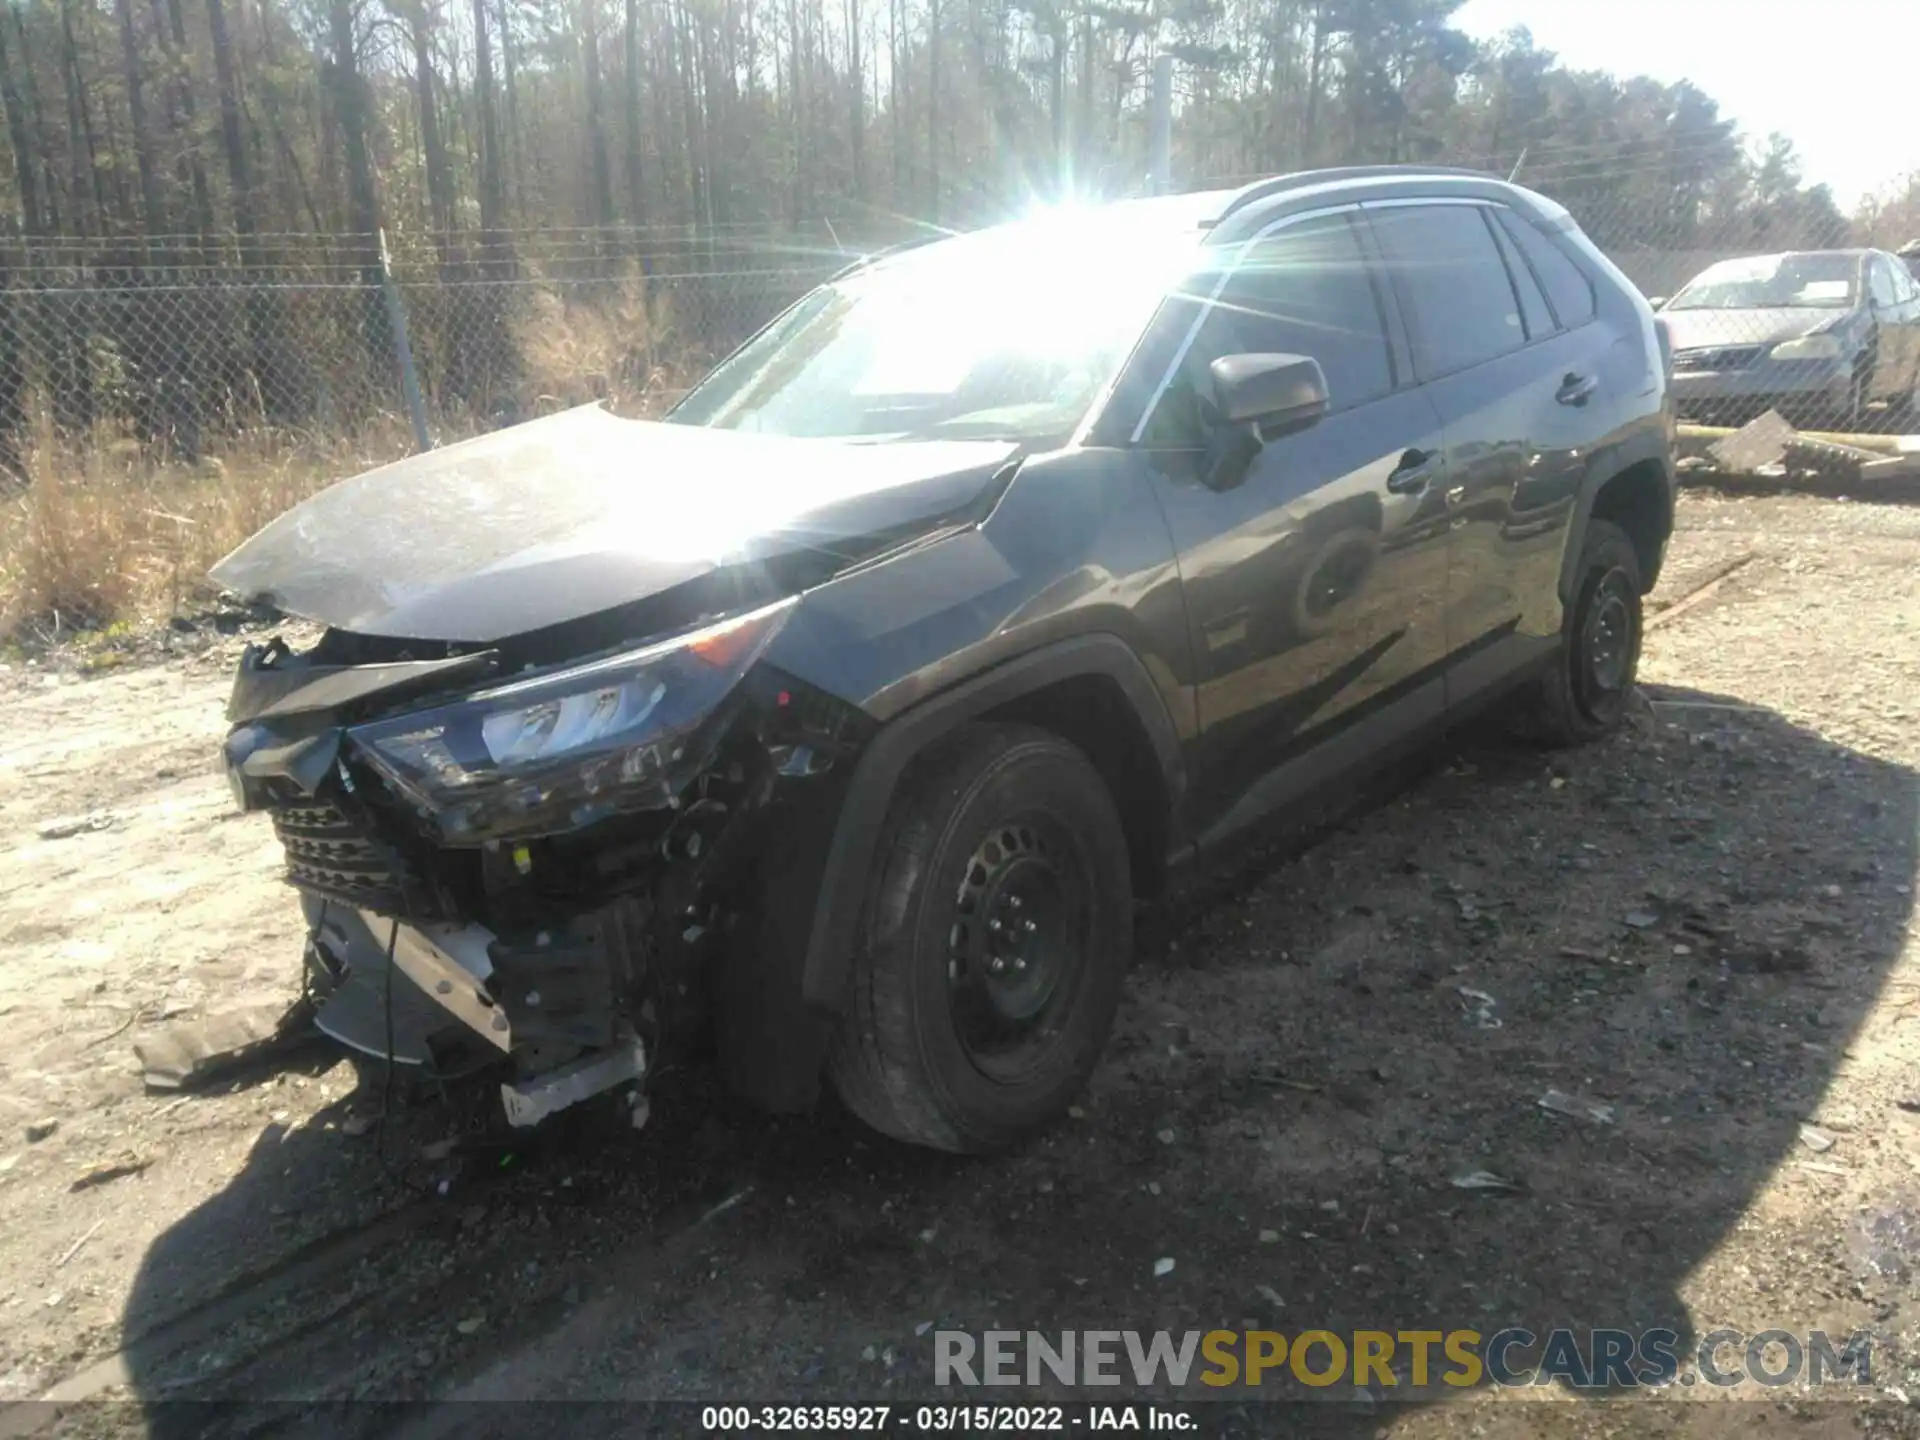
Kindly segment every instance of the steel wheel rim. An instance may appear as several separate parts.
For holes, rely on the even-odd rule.
[[[1623,693],[1631,672],[1636,637],[1630,582],[1623,570],[1613,569],[1603,577],[1590,602],[1582,632],[1582,682],[1591,703],[1600,704]]]
[[[955,1036],[972,1066],[990,1080],[1014,1084],[1045,1063],[1088,969],[1092,921],[1092,879],[1086,857],[1066,826],[1051,815],[1035,812],[1010,819],[989,829],[974,848],[958,886],[946,947],[946,978]]]

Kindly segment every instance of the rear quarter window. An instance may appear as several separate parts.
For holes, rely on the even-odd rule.
[[[1592,283],[1574,262],[1539,228],[1505,208],[1495,211],[1501,224],[1537,276],[1561,325],[1571,330],[1592,321],[1596,312],[1596,299]]]

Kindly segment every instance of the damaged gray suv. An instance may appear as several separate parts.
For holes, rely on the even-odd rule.
[[[1239,190],[1074,209],[873,257],[805,296],[727,360],[659,424],[578,408],[340,482],[271,525],[215,568],[220,584],[327,627],[313,648],[250,647],[233,693],[225,758],[241,806],[271,815],[312,927],[307,959],[322,1028],[349,1046],[404,1064],[445,1067],[457,1051],[498,1063],[507,1119],[525,1125],[602,1091],[636,1095],[663,1057],[710,1046],[731,1089],[775,1111],[808,1107],[827,1080],[851,1109],[888,1135],[958,1151],[1003,1147],[1060,1115],[1101,1054],[1129,960],[1134,903],[1270,817],[1286,815],[1465,713],[1489,705],[1561,743],[1600,736],[1621,721],[1673,513],[1667,364],[1649,307],[1557,206],[1526,190],[1462,171],[1367,169],[1299,174]]]

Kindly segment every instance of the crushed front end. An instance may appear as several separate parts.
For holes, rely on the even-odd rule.
[[[225,760],[237,803],[272,818],[309,922],[308,974],[322,1031],[366,1054],[444,1074],[502,1065],[505,1118],[523,1126],[596,1093],[641,1085],[662,1056],[695,1049],[714,1029],[716,1004],[732,1010],[734,1088],[753,1093],[755,1055],[779,1053],[781,1029],[812,1023],[788,1009],[778,978],[760,972],[765,950],[805,934],[804,916],[777,913],[781,898],[808,894],[803,874],[836,815],[845,762],[864,743],[871,723],[858,711],[760,662],[794,607],[788,599],[717,620],[701,618],[666,638],[543,665],[523,647],[436,645],[329,631],[312,650],[296,654],[277,641],[246,650],[230,704]]]

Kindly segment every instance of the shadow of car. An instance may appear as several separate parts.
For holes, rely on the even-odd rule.
[[[1070,1392],[1053,1385],[963,1395],[934,1387],[930,1328],[1203,1329],[1252,1321],[1283,1329],[1670,1327],[1683,1357],[1698,1338],[1689,1277],[1729,1242],[1780,1255],[1828,1244],[1833,1218],[1815,1202],[1801,1232],[1752,1208],[1791,1159],[1901,953],[1912,914],[1920,777],[1725,696],[1663,689],[1656,723],[1555,760],[1481,738],[1420,777],[1142,919],[1139,964],[1115,1041],[1076,1117],[1008,1156],[969,1161],[874,1138],[844,1119],[701,1118],[703,1103],[663,1104],[658,1128],[574,1152],[422,1170],[418,1147],[448,1123],[433,1105],[398,1111],[386,1143],[418,1188],[396,1193],[371,1147],[313,1125],[265,1133],[232,1183],[153,1241],[125,1310],[127,1371],[156,1435],[287,1428],[318,1415],[350,1434],[631,1434],[637,1401],[680,1403],[655,1428],[695,1429],[699,1401],[1198,1399],[1193,1390]],[[1900,1282],[1862,1273],[1820,1319],[1871,1318]],[[1613,1104],[1617,1124],[1572,1122],[1537,1105],[1557,1085]],[[1371,1403],[1312,1406],[1314,1429],[1371,1434],[1382,1421]],[[1483,1168],[1515,1178],[1515,1196],[1460,1191],[1449,1176]],[[355,1407],[354,1397],[416,1402],[514,1398],[578,1405]],[[1495,998],[1498,1027],[1462,997],[1467,983]],[[708,1087],[697,1069],[668,1083]]]

